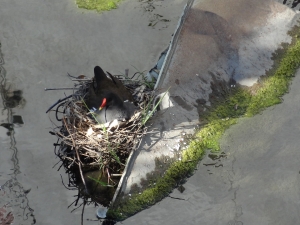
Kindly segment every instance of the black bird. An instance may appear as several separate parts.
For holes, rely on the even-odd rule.
[[[128,101],[122,101],[116,94],[112,93],[105,93],[102,99],[101,103],[98,107],[94,112],[95,117],[98,123],[105,123],[110,122],[116,119],[119,121],[127,121],[133,116],[135,111],[137,108],[134,104]]]
[[[103,70],[98,66],[97,65],[94,69],[94,79],[89,89],[89,95],[86,100],[87,104],[89,108],[95,107],[95,108],[99,106],[101,104],[105,94],[109,93],[113,93],[114,94],[123,101],[129,100],[128,101],[132,102],[133,100],[132,94],[130,92],[123,84],[120,80],[108,73],[109,77],[105,74]]]

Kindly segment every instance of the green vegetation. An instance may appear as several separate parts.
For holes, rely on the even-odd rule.
[[[288,90],[291,80],[300,64],[300,41],[299,36],[300,31],[299,27],[295,27],[289,34],[294,38],[291,44],[283,44],[281,49],[278,50],[273,54],[274,66],[258,83],[255,87],[251,88],[238,87],[233,90],[223,102],[213,106],[205,117],[207,122],[193,137],[187,149],[183,150],[181,160],[172,163],[165,173],[164,177],[158,177],[155,184],[141,193],[134,194],[130,197],[126,197],[122,202],[118,202],[114,207],[110,208],[107,214],[109,218],[113,218],[117,220],[122,220],[142,210],[159,201],[170,193],[174,187],[180,184],[186,177],[191,175],[207,149],[209,149],[216,152],[220,150],[219,141],[220,137],[224,134],[225,130],[238,121],[238,118],[245,116],[249,117],[259,113],[267,107],[283,102],[281,98]]]
[[[90,10],[95,10],[98,12],[107,11],[118,8],[117,7],[117,3],[121,1],[119,0],[76,0],[76,4],[77,4],[79,8],[82,8]]]
[[[153,77],[151,81],[149,81],[145,73],[147,71],[142,71],[142,72],[137,69],[137,68],[132,65],[132,67],[138,72],[135,72],[134,77],[137,73],[137,77],[134,79],[139,80],[143,81],[142,82],[142,84],[143,84],[147,87],[153,90],[155,86],[156,81]]]
[[[110,185],[107,183],[100,180],[101,178],[101,177],[97,179],[95,179],[92,177],[88,176],[88,178],[92,180],[98,184],[102,186],[108,187],[112,187],[114,186]]]
[[[167,93],[170,88],[171,87],[169,87],[162,97],[159,100],[156,104],[152,101],[155,101],[155,99],[152,99],[148,104],[144,110],[143,114],[141,115],[143,116],[142,119],[142,124],[145,125],[147,121],[151,118],[153,114],[156,110],[159,105]],[[155,104],[155,106],[151,109],[152,104]]]
[[[121,162],[120,158],[119,158],[114,149],[109,146],[108,147],[109,152],[116,162],[121,165],[125,167],[126,166],[122,163]],[[118,144],[117,143],[116,150],[118,148]]]

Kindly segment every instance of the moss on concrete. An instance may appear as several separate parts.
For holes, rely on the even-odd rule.
[[[76,0],[76,4],[77,4],[79,8],[82,8],[90,10],[95,10],[98,12],[107,11],[118,8],[117,7],[117,3],[121,1],[119,0]]]
[[[170,193],[182,180],[191,175],[207,149],[214,151],[220,151],[219,141],[220,137],[224,134],[225,130],[237,122],[238,118],[245,116],[249,117],[261,112],[263,110],[268,107],[282,102],[281,98],[287,91],[292,78],[300,64],[300,41],[299,36],[300,31],[299,27],[295,27],[289,34],[294,38],[291,44],[283,44],[281,48],[273,54],[273,59],[275,63],[273,69],[268,71],[266,76],[261,79],[255,89],[252,88],[238,87],[234,89],[224,102],[214,105],[206,116],[206,123],[194,136],[187,149],[183,150],[181,160],[172,163],[165,173],[163,177],[158,178],[155,184],[141,193],[136,193],[109,209],[107,216],[117,220],[122,220],[142,210],[159,201]]]

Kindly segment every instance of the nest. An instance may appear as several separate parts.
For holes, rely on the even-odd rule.
[[[98,124],[87,107],[85,101],[88,97],[88,90],[93,80],[87,79],[76,79],[74,86],[74,93],[64,99],[60,100],[49,109],[56,107],[54,110],[57,121],[62,123],[58,126],[51,133],[57,136],[58,140],[55,146],[55,154],[62,160],[62,164],[69,173],[76,173],[81,175],[72,177],[81,177],[81,181],[85,184],[83,173],[96,170],[101,171],[108,177],[108,183],[111,182],[114,186],[118,184],[109,177],[116,176],[121,176],[124,170],[128,158],[131,152],[136,149],[140,142],[142,136],[146,134],[147,129],[145,125],[145,117],[152,107],[152,103],[154,98],[152,90],[144,85],[139,81],[131,81],[123,82],[127,89],[129,89],[134,98],[134,103],[140,108],[130,120],[117,125],[113,122],[108,124]]]

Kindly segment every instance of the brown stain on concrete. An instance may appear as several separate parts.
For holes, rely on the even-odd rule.
[[[265,1],[257,0],[238,0],[240,1],[232,0],[221,1],[217,0],[209,0],[207,1],[202,1],[194,6],[194,7],[205,11],[209,11],[213,12],[223,18],[229,23],[233,26],[237,28],[241,34],[246,34],[252,31],[254,26],[261,26],[265,25],[270,14],[273,15],[283,12],[286,8],[286,7],[273,0],[263,0]]]
[[[185,102],[187,101],[182,98],[183,97],[177,96],[172,96],[172,99],[180,106],[186,110],[189,111],[193,110],[193,107]]]
[[[177,86],[186,87],[195,87],[197,84],[204,85],[205,81],[209,83],[212,77],[208,73],[209,69],[216,61],[222,59],[224,62],[220,64],[231,69],[226,75],[228,68],[220,68],[220,74],[218,76],[228,80],[232,78],[233,74],[234,63],[238,64],[239,46],[241,40],[250,39],[253,32],[253,28],[264,26],[272,16],[284,11],[286,7],[274,1],[270,0],[263,1],[259,0],[228,0],[224,1],[214,0],[206,0],[208,1],[195,2],[193,6],[188,13],[181,31],[176,49],[176,53],[174,56],[169,68],[168,73],[165,79],[165,84],[170,83],[175,84],[176,90],[172,88],[171,92],[177,92]],[[164,90],[169,87],[163,87]]]
[[[179,38],[178,46],[176,52],[176,56],[171,64],[169,72],[170,76],[168,78],[171,84],[180,79],[180,84],[182,85],[199,83],[199,80],[196,76],[197,73],[202,79],[207,80],[202,73],[207,70],[211,64],[218,60],[219,57],[224,54],[230,54],[235,51],[237,51],[237,45],[235,39],[235,30],[226,20],[214,13],[192,8],[187,17]]]

